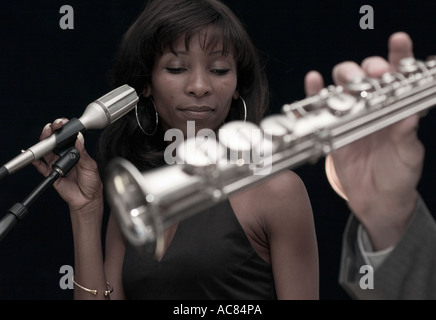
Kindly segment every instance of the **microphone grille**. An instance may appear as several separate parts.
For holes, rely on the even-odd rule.
[[[96,100],[106,108],[110,118],[110,124],[122,117],[127,113],[133,109],[136,105],[139,99],[135,89],[127,85],[122,85]]]

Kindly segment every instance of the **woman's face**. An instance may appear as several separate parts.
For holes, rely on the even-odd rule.
[[[222,42],[210,50],[204,52],[205,34],[206,29],[192,36],[188,52],[185,46],[185,39],[182,35],[174,44],[174,53],[168,50],[156,59],[152,72],[152,80],[150,86],[145,89],[145,96],[152,96],[164,130],[175,128],[182,130],[186,137],[187,121],[195,121],[195,132],[205,128],[217,130],[228,114],[232,99],[239,99],[236,89],[237,85],[237,71],[236,64],[232,55],[222,55]]]

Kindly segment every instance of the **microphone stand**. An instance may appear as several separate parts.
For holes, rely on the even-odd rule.
[[[2,219],[0,222],[0,241],[4,239],[9,232],[27,215],[29,209],[42,195],[50,186],[61,177],[65,177],[80,159],[80,154],[78,150],[70,146],[66,146],[62,149],[56,149],[55,151],[60,157],[52,166],[53,170],[23,201],[15,204],[9,209],[7,214]]]

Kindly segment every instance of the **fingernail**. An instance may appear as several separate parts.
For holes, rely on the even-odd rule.
[[[54,124],[59,125],[57,124],[64,123],[65,123],[63,119],[58,119],[54,121]]]
[[[51,125],[51,124],[52,123],[48,123],[44,126],[43,131],[49,130],[47,129],[50,129]]]
[[[82,145],[83,147],[84,145],[84,137],[82,133],[80,131],[77,136],[78,141],[79,140]]]

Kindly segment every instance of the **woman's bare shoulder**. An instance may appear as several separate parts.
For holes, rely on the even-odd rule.
[[[245,208],[250,208],[258,212],[266,211],[271,212],[272,210],[276,211],[285,208],[293,207],[299,203],[307,204],[308,200],[308,196],[306,188],[300,176],[291,170],[284,170],[284,171],[276,174],[254,186],[236,195],[235,199]]]

